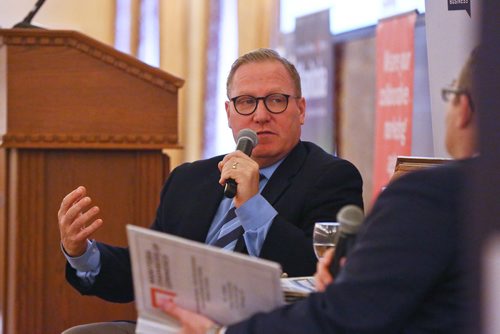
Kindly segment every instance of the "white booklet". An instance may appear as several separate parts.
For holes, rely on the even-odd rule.
[[[284,304],[284,299],[280,281],[281,267],[277,263],[237,253],[226,251],[219,248],[171,235],[132,225],[127,225],[127,230],[134,283],[134,288],[138,317],[136,333],[161,334],[178,332],[179,324],[163,312],[160,307],[165,299],[173,299],[175,303],[185,308],[207,316],[220,324],[227,325],[240,321],[257,312],[266,312]]]

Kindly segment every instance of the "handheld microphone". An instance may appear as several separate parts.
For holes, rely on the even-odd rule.
[[[364,213],[360,207],[353,205],[346,205],[337,213],[337,220],[340,224],[340,233],[335,248],[334,257],[330,266],[330,273],[335,277],[336,277],[341,268],[340,262],[341,258],[346,257],[353,246],[355,242],[356,236],[361,226],[364,219]]]
[[[247,128],[248,129],[243,129],[239,131],[237,138],[237,143],[236,150],[241,151],[247,155],[250,156],[253,149],[258,143],[258,138],[256,132],[252,130]],[[224,189],[224,195],[229,198],[233,198],[236,194],[237,190],[237,184],[234,179],[229,178],[226,182]]]
[[[35,3],[34,7],[22,21],[14,25],[13,28],[39,28],[39,27],[32,25],[31,22],[33,18],[42,6],[46,0],[39,0]]]

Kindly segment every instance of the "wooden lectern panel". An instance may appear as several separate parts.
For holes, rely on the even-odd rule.
[[[134,320],[136,316],[133,304],[112,304],[93,297],[82,297],[66,283],[64,276],[65,259],[61,254],[57,215],[60,202],[66,193],[81,184],[86,185],[90,196],[100,208],[105,224],[95,235],[96,240],[122,246],[127,246],[125,224],[148,226],[153,222],[162,184],[168,170],[168,159],[165,155],[159,156],[153,152],[127,151],[51,151],[20,149],[8,151],[9,171],[9,188],[17,190],[10,199],[8,211],[7,230],[7,269],[10,288],[7,292],[7,310],[12,321],[7,323],[7,333],[57,333],[70,326],[90,322],[123,319]]]
[[[0,113],[2,125],[5,129],[2,140],[4,144],[13,147],[45,147],[123,148],[159,149],[178,146],[177,91],[184,81],[138,61],[134,58],[113,49],[108,46],[76,32],[13,29],[0,31],[0,73],[6,73],[7,112]]]
[[[104,225],[94,236],[97,240],[120,246],[127,246],[125,224],[148,226],[153,222],[161,189],[169,173],[169,158],[163,152],[163,148],[178,148],[177,102],[178,92],[184,81],[76,32],[67,31],[0,29],[0,308],[3,334],[58,333],[72,326],[92,322],[136,319],[135,304],[113,304],[94,297],[80,296],[65,280],[65,259],[61,251],[57,215],[61,200],[66,194],[80,185],[86,186],[93,201],[100,207]]]

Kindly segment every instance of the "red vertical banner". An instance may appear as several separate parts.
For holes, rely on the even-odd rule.
[[[408,13],[379,21],[376,32],[376,115],[374,172],[373,183],[373,200],[387,183],[394,172],[397,155],[411,155],[414,68],[414,31],[417,12]]]

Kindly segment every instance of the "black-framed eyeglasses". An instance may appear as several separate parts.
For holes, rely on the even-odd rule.
[[[446,88],[442,88],[441,92],[441,96],[444,102],[450,102],[453,96],[465,95],[468,97],[469,105],[472,111],[473,109],[474,111],[474,105],[471,97],[468,91],[464,90],[465,89]]]
[[[230,101],[232,101],[234,106],[237,113],[241,115],[249,115],[253,114],[256,110],[258,105],[259,100],[262,100],[266,108],[270,113],[277,114],[284,112],[287,108],[290,97],[295,98],[299,98],[301,97],[278,93],[274,93],[263,97],[256,97],[248,95],[243,95],[231,98]]]
[[[456,89],[447,87],[446,88],[442,88],[441,92],[441,96],[444,102],[450,102],[453,96],[464,95],[468,95],[468,92],[464,90],[460,89]]]

